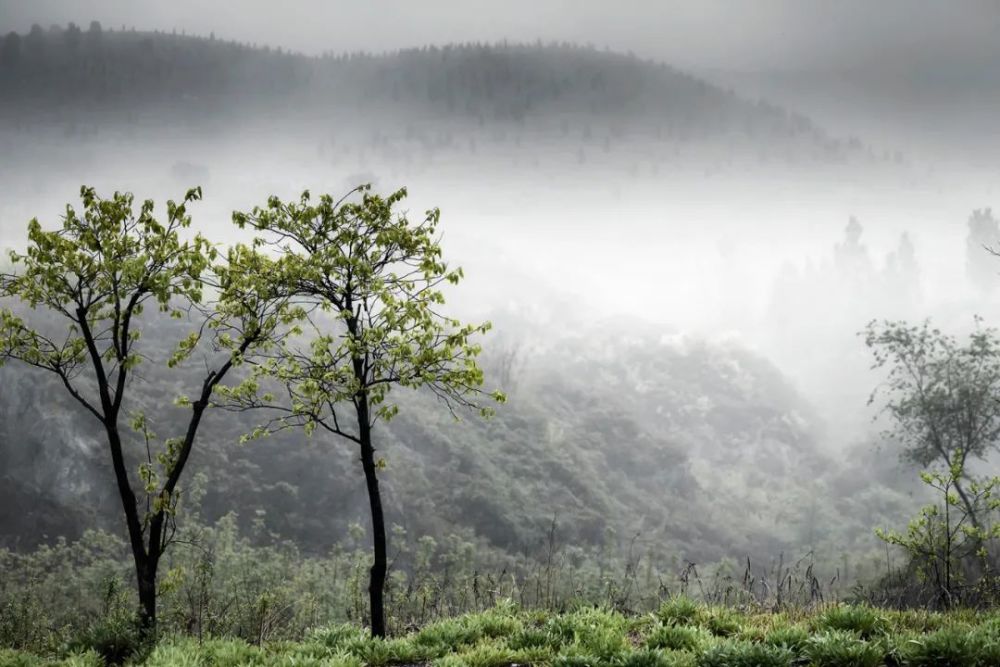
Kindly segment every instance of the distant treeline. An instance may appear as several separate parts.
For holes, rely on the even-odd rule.
[[[848,155],[861,149],[859,142],[833,140],[804,117],[763,102],[751,102],[670,67],[628,55],[569,44],[465,44],[404,50],[380,55],[357,53],[311,57],[278,49],[187,35],[105,28],[93,21],[86,30],[72,24],[44,29],[36,24],[27,34],[9,33],[0,40],[0,112],[22,123],[57,122],[134,123],[169,117],[174,123],[226,113],[244,116],[265,112],[284,118],[307,116],[316,120],[339,118],[365,119],[396,128],[418,120],[446,118],[472,126],[543,123],[557,135],[610,146],[627,135],[670,144],[708,140],[750,145],[765,154],[796,152],[826,159]]]

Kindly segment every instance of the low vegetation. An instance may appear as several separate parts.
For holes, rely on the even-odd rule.
[[[29,667],[38,665],[95,666],[104,664],[104,656],[147,667],[267,665],[352,667],[426,664],[453,667],[494,667],[517,665],[656,667],[789,667],[796,664],[823,667],[852,667],[888,665],[941,665],[977,667],[1000,664],[1000,615],[957,610],[945,613],[918,611],[890,612],[863,606],[823,605],[810,609],[776,613],[707,606],[683,597],[673,597],[649,614],[625,614],[606,607],[580,607],[561,613],[523,609],[506,600],[485,611],[444,619],[383,640],[353,624],[333,625],[309,631],[301,641],[249,642],[245,640],[172,636],[126,656],[105,636],[69,644],[51,658],[12,650],[0,651],[0,664]]]

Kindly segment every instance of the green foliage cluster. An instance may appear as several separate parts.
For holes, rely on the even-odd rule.
[[[629,616],[605,607],[580,606],[562,613],[526,610],[505,599],[479,612],[443,619],[386,639],[374,638],[356,625],[335,623],[310,630],[298,640],[249,641],[237,638],[171,636],[129,658],[129,664],[151,667],[265,665],[304,665],[350,667],[424,664],[461,667],[503,667],[520,664],[592,667],[788,667],[857,667],[947,665],[954,667],[988,667],[1000,660],[1000,617],[966,612],[882,612],[871,608],[835,606],[779,614],[708,607],[682,598],[671,598],[655,613]],[[64,648],[47,658],[12,650],[0,652],[0,665],[103,665],[97,652]],[[710,622],[723,611],[733,622],[733,630],[721,633]]]

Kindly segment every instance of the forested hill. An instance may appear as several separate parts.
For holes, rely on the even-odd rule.
[[[589,332],[570,334],[533,350],[509,336],[486,342],[486,376],[509,391],[509,402],[488,422],[469,416],[458,424],[431,396],[404,395],[401,414],[379,432],[377,447],[388,463],[382,477],[390,523],[403,524],[412,538],[431,536],[440,544],[475,543],[480,558],[540,555],[556,522],[556,540],[582,552],[624,554],[638,537],[635,547],[660,559],[762,558],[824,549],[831,559],[871,540],[872,521],[904,511],[908,502],[878,478],[897,466],[858,456],[850,468],[821,451],[817,425],[808,408],[772,365],[737,346],[661,337],[653,331],[638,331],[627,337]],[[237,443],[261,415],[212,411],[205,420],[186,490],[193,488],[198,471],[208,476],[202,509],[207,519],[236,511],[246,529],[259,520],[266,533],[289,539],[307,551],[322,552],[347,539],[354,521],[367,526],[364,490],[356,451],[341,442],[289,432],[243,446]],[[0,370],[0,546],[25,547],[94,526],[117,529],[118,500],[97,424],[46,377],[13,363]],[[198,362],[188,371],[170,371],[154,361],[147,363],[132,390],[129,409],[143,409],[162,438],[173,434],[171,401],[198,380]],[[171,320],[155,328],[164,352],[186,332],[184,323]],[[135,440],[129,450],[137,458],[142,444]]]
[[[617,53],[564,44],[467,44],[406,50],[382,55],[356,54],[315,57],[215,39],[121,29],[103,29],[96,22],[84,31],[74,25],[7,34],[0,45],[0,114],[21,128],[60,122],[76,133],[141,125],[233,127],[241,121],[264,120],[279,124],[291,121],[329,130],[351,126],[376,132],[363,137],[373,147],[404,140],[450,144],[464,151],[471,150],[465,133],[498,141],[522,141],[518,129],[609,150],[620,143],[661,144],[664,151],[677,144],[718,144],[731,152],[744,152],[757,158],[838,160],[862,152],[859,144],[832,139],[807,119],[765,103],[747,101],[668,66]],[[445,128],[443,133],[428,135],[428,127]]]

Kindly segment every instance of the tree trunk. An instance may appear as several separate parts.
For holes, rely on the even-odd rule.
[[[953,483],[955,488],[958,493],[972,524],[976,529],[980,529],[981,525],[975,510],[968,496],[962,487],[959,480],[955,479]]]
[[[144,639],[154,639],[156,632],[156,613],[157,609],[156,586],[158,563],[156,559],[143,558],[141,564],[137,563],[136,569],[140,606],[139,614],[140,632]]]
[[[362,393],[357,402],[362,465],[364,470],[371,511],[374,561],[370,571],[369,591],[372,635],[378,637],[385,637],[386,633],[384,602],[384,589],[387,570],[387,555],[386,532],[375,459],[375,451],[372,444],[367,395]]]
[[[125,516],[131,550],[133,558],[140,604],[139,615],[140,631],[144,638],[154,636],[156,628],[156,573],[158,562],[158,555],[152,555],[147,553],[135,495],[130,484],[122,450],[122,444],[116,421],[105,423],[116,481]]]

